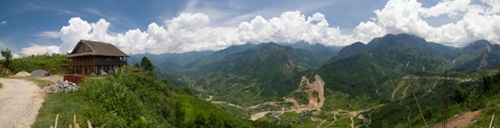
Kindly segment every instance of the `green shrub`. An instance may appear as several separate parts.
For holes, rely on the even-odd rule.
[[[198,99],[188,94],[183,90],[163,82],[154,75],[156,74],[149,72],[132,74],[125,74],[120,77],[108,77],[104,79],[97,79],[87,78],[84,83],[80,85],[80,90],[75,92],[50,94],[41,109],[34,127],[46,127],[53,123],[56,114],[67,115],[75,114],[82,115],[81,120],[90,120],[93,126],[102,127],[200,127],[251,127],[250,122],[237,118],[226,113],[221,109],[207,102]],[[61,121],[62,127],[72,122],[65,121]],[[86,123],[79,121],[80,124]]]
[[[61,54],[56,54],[48,55],[50,54],[45,54],[43,55],[33,55],[15,59],[10,60],[9,67],[13,73],[18,73],[16,72],[24,71],[31,72],[31,71],[40,69],[45,70],[52,74],[59,74],[64,73],[64,72],[60,70],[60,66],[63,66],[68,64],[68,60],[65,55]],[[5,63],[5,60],[1,60],[1,63]]]

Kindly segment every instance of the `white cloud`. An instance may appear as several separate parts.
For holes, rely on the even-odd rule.
[[[480,0],[483,2],[489,5],[490,7],[491,5],[491,11],[494,13],[500,13],[500,1],[496,0]]]
[[[92,29],[92,26],[86,21],[81,20],[79,17],[74,17],[76,18],[72,18],[68,21],[69,25],[67,26],[62,27],[60,31],[61,32],[60,37],[61,41],[63,42],[60,47],[59,52],[61,53],[65,53],[71,50],[76,44],[79,40],[84,39],[89,39],[89,33]]]
[[[237,25],[221,27],[214,24],[210,14],[198,13],[181,13],[176,17],[167,20],[161,24],[151,23],[146,30],[132,29],[125,32],[109,32],[110,23],[103,18],[94,23],[83,20],[79,17],[71,18],[67,26],[63,26],[59,32],[43,32],[39,35],[61,38],[62,44],[58,46],[50,46],[50,47],[34,45],[22,51],[26,54],[39,54],[45,52],[52,52],[65,53],[71,50],[81,38],[112,43],[127,53],[132,54],[146,52],[156,54],[168,52],[172,53],[207,50],[218,50],[233,45],[243,44],[247,42],[259,43],[264,42],[270,42],[291,43],[303,40],[312,43],[321,43],[327,45],[337,45],[344,46],[359,41],[366,43],[372,39],[389,33],[394,34],[406,33],[416,35],[432,41],[452,46],[464,46],[477,39],[484,39],[500,44],[500,17],[497,13],[499,1],[483,0],[489,7],[473,3],[469,0],[443,0],[434,6],[428,8],[422,7],[422,4],[415,0],[389,0],[384,8],[373,11],[377,15],[366,22],[362,22],[350,33],[343,33],[339,27],[330,26],[322,12],[307,16],[298,11],[283,12],[280,16],[266,19],[259,14],[250,20],[241,22]],[[424,18],[433,17],[439,17],[444,16],[459,16],[458,21],[435,27],[431,26]],[[192,10],[189,5],[187,10]]]
[[[347,45],[346,42],[351,42],[354,40],[349,36],[343,35],[338,27],[336,28],[331,28],[328,23],[323,14],[317,13],[307,18],[298,11],[288,12],[283,13],[280,17],[275,17],[267,20],[260,16],[258,16],[249,22],[242,22],[239,26],[239,32],[240,40],[245,41],[260,43],[261,42],[278,42],[291,43],[303,40],[307,42],[315,43],[320,42],[324,44],[331,45]]]
[[[426,17],[436,17],[443,14],[447,14],[449,16],[453,16],[460,12],[464,12],[467,11],[470,5],[471,1],[469,0],[444,0],[442,1],[436,5],[430,8],[422,8],[419,10],[425,18]]]
[[[2,22],[1,20],[0,25],[6,25],[7,23],[7,21],[5,20],[3,21]]]
[[[22,53],[27,56],[30,55],[38,55],[45,54],[50,53],[48,54],[57,53],[59,47],[54,45],[46,46],[44,46],[32,44],[31,45],[30,47],[22,48]]]
[[[452,46],[460,47],[479,39],[485,39],[493,42],[494,43],[500,43],[500,23],[500,16],[487,10],[494,10],[494,6],[489,8],[474,4],[471,3],[470,0],[457,0],[453,1],[447,0],[443,0],[433,7],[427,8],[421,7],[421,4],[415,0],[389,0],[383,9],[375,11],[376,16],[370,21],[360,23],[356,28],[355,38],[362,41],[366,42],[370,39],[376,37],[389,33],[395,34],[404,33],[413,34],[424,38],[428,40]],[[423,18],[428,17],[436,17],[443,15],[454,16],[459,14],[463,17],[461,19],[453,23],[448,23],[441,26],[435,27],[430,26]]]
[[[12,53],[12,58],[21,58],[21,56],[20,55],[16,53]]]
[[[386,33],[387,35],[387,30],[382,27],[371,21],[366,21],[368,22],[361,22],[355,29],[355,36],[357,40],[355,41],[360,41],[366,43],[375,37],[380,37],[385,35]]]
[[[38,34],[35,35],[37,36],[52,38],[59,38],[60,36],[60,32],[56,31],[42,31],[44,32],[41,32]]]
[[[203,27],[210,21],[208,16],[204,14],[198,13],[193,14],[191,13],[181,13],[180,16],[176,17],[171,20],[168,20],[164,23],[168,25],[168,29],[171,31],[191,31],[199,29]]]
[[[294,42],[302,40],[315,43],[320,42],[332,45],[346,45],[354,40],[350,36],[342,35],[339,28],[330,28],[323,14],[317,13],[311,16],[307,17],[296,10],[295,12],[285,12],[279,17],[275,17],[268,20],[258,16],[249,22],[243,22],[237,27],[214,27],[210,26],[210,20],[209,16],[201,13],[182,13],[177,17],[165,21],[163,25],[159,25],[155,23],[151,23],[146,30],[134,29],[123,33],[109,34],[108,30],[110,23],[103,19],[101,19],[95,23],[90,23],[79,18],[72,18],[68,21],[69,25],[62,27],[59,34],[62,44],[57,48],[50,49],[63,53],[70,51],[80,39],[84,39],[97,40],[112,43],[124,51],[131,54],[148,52],[156,54],[168,52],[180,52],[210,50],[218,50],[233,45],[243,44],[247,42],[253,42],[257,43],[266,42]],[[35,51],[44,51],[42,50],[33,50],[39,47],[31,46],[34,48],[26,50]]]

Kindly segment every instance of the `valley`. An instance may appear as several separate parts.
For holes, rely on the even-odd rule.
[[[485,58],[480,50],[487,51],[489,57],[498,55],[493,49],[499,46],[479,41],[461,49],[453,48],[427,41],[415,36],[404,34],[398,34],[376,38],[366,44],[358,43],[334,51],[326,46],[301,44],[297,45],[288,45],[269,43],[234,46],[202,56],[194,56],[195,60],[190,61],[178,61],[158,62],[175,64],[177,66],[157,66],[156,73],[170,82],[181,83],[177,86],[189,88],[200,98],[222,107],[227,106],[238,110],[230,112],[237,116],[243,114],[245,119],[255,121],[263,121],[281,125],[297,127],[337,127],[341,126],[360,127],[409,127],[434,125],[442,120],[468,108],[462,106],[466,101],[456,96],[460,94],[465,99],[478,91],[476,87],[480,85],[477,81],[486,73],[476,68],[481,65],[487,69],[497,69],[500,63],[493,58]],[[315,82],[309,83],[308,78],[316,78],[321,75],[320,82],[321,88],[316,87]],[[182,55],[178,55],[178,59],[182,60]],[[464,96],[460,90],[466,91]]]

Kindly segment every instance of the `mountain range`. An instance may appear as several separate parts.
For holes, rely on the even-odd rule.
[[[429,42],[422,38],[407,34],[389,35],[376,38],[367,43],[357,42],[343,48],[326,46],[318,43],[312,44],[303,41],[292,44],[276,43],[271,42],[256,44],[249,43],[242,45],[234,46],[218,51],[210,51],[155,55],[150,54],[142,55],[131,55],[130,63],[137,63],[142,56],[148,56],[157,68],[156,73],[178,86],[185,86],[190,88],[200,97],[211,97],[216,101],[223,101],[244,106],[250,106],[269,101],[281,101],[283,97],[294,97],[300,102],[307,102],[306,95],[295,92],[303,75],[310,79],[317,74],[321,76],[325,82],[325,103],[324,110],[329,111],[340,109],[353,110],[380,105],[382,109],[372,112],[382,115],[404,110],[406,114],[396,115],[392,117],[376,116],[371,120],[380,120],[372,125],[379,126],[391,126],[402,125],[398,123],[383,123],[383,120],[402,120],[411,124],[422,123],[415,112],[417,109],[412,97],[407,93],[409,88],[418,98],[423,103],[424,111],[429,113],[438,112],[433,104],[442,103],[443,99],[453,99],[453,95],[441,95],[451,90],[463,88],[460,86],[435,86],[444,83],[440,76],[452,76],[455,81],[447,81],[451,85],[464,85],[463,80],[477,77],[483,71],[500,67],[500,45],[491,43],[485,40],[479,40],[461,48],[452,47],[433,42]],[[413,117],[415,120],[406,120],[406,117]],[[419,79],[413,80],[414,76]]]

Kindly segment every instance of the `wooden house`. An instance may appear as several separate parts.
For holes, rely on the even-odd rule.
[[[129,56],[113,45],[108,43],[101,42],[88,40],[80,40],[71,53],[68,54],[67,57],[69,60],[68,69],[68,73],[75,74],[82,74],[89,75],[93,74],[97,75],[117,72],[121,66],[127,65],[127,59]]]

